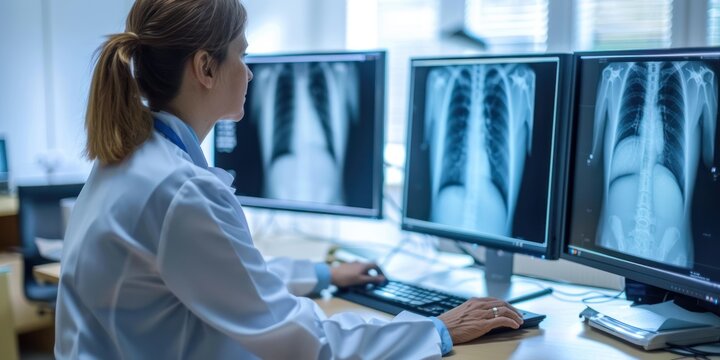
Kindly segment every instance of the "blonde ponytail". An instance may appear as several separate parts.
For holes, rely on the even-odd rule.
[[[95,68],[91,85],[85,124],[87,132],[87,142],[86,153],[88,158],[92,160],[98,159],[102,164],[115,164],[120,162],[130,155],[134,150],[151,136],[152,130],[152,119],[149,110],[143,105],[140,90],[132,71],[132,59],[134,54],[140,46],[140,40],[136,34],[127,32],[110,36],[101,48],[99,57]]]
[[[195,52],[202,50],[207,51],[219,65],[224,62],[230,42],[243,33],[247,16],[244,6],[237,0],[177,0],[169,1],[147,0],[135,0],[126,22],[126,32],[113,35],[103,44],[94,72],[90,92],[85,124],[87,135],[86,156],[92,160],[97,160],[103,164],[115,164],[122,161],[151,136],[153,127],[150,111],[166,110],[172,100],[177,96],[182,82],[185,65]],[[143,103],[143,99],[147,101],[147,108]]]

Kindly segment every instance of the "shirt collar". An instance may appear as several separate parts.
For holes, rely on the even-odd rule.
[[[178,135],[180,139],[187,148],[187,152],[194,164],[203,168],[208,168],[207,162],[200,146],[200,143],[196,133],[194,131],[189,125],[174,115],[164,111],[152,112],[153,116],[167,125]]]
[[[153,116],[167,125],[178,135],[187,149],[187,153],[190,157],[192,162],[196,165],[209,171],[214,174],[227,186],[231,186],[234,180],[233,176],[225,170],[219,168],[209,167],[206,159],[202,151],[198,137],[194,130],[186,123],[176,116],[170,113],[163,111],[158,112],[152,112]]]

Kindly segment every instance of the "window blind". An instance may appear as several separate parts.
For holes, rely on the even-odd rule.
[[[548,29],[548,0],[466,0],[465,25],[469,32],[481,38],[487,42],[489,51],[543,51],[547,49]]]
[[[663,48],[671,46],[673,0],[577,0],[576,8],[577,49],[584,50],[632,49],[637,48]]]

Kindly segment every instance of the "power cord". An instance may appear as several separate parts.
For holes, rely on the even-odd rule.
[[[388,215],[386,212],[385,219],[386,219],[395,225],[400,225],[401,221],[402,212],[402,208],[392,196],[385,190],[383,193],[383,199],[389,206],[391,208],[395,211],[398,217],[397,218],[386,216]]]
[[[582,299],[581,302],[587,304],[597,304],[610,302],[615,300],[621,297],[625,292],[625,290],[623,290],[618,293],[614,295],[608,295],[602,294],[595,296],[587,297]],[[591,301],[596,299],[605,299],[601,301]]]
[[[396,165],[386,161],[384,161],[383,164],[385,167],[395,169],[404,172],[405,170],[406,169],[402,166]]]
[[[454,239],[453,243],[457,249],[458,249],[463,253],[471,257],[472,258],[475,265],[480,267],[484,267],[485,263],[478,259],[472,252],[467,250],[460,241]]]
[[[667,351],[671,353],[685,357],[692,357],[696,359],[709,359],[710,356],[720,356],[720,352],[708,351],[697,349],[697,347],[710,345],[715,344],[719,344],[717,341],[716,343],[712,343],[693,346],[681,345],[670,343],[666,343],[669,347],[665,349]]]
[[[612,295],[604,294],[596,290],[592,290],[575,293],[556,289],[556,287],[548,286],[536,281],[518,279],[517,281],[533,284],[543,289],[552,289],[553,291],[551,295],[556,299],[564,302],[575,303],[595,304],[613,301],[621,297],[625,291],[623,290],[616,294]],[[597,299],[607,299],[603,301],[592,301]],[[597,294],[594,296],[587,296],[592,294]],[[571,297],[576,299],[567,299]],[[580,297],[584,298],[578,299]]]
[[[389,193],[390,192],[385,191],[384,193],[383,191],[383,197],[385,201],[399,213],[402,213],[402,208],[398,203]]]
[[[267,235],[271,233],[271,231],[275,226],[275,219],[276,214],[274,211],[270,211],[269,215],[264,215],[264,219],[260,219],[260,213],[253,213],[253,220],[250,226],[250,230],[253,231],[252,236],[255,239],[260,239]]]

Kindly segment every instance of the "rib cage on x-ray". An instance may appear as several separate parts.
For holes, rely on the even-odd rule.
[[[270,198],[344,205],[343,179],[345,154],[351,123],[358,120],[359,79],[355,63],[338,63],[312,62],[310,63],[258,64],[254,69],[254,79],[251,83],[252,98],[251,111],[253,119],[257,119],[264,174],[264,196]]]
[[[718,84],[712,71],[701,62],[676,61],[672,62],[629,62],[609,64],[603,71],[598,89],[592,149],[587,161],[589,167],[594,165],[595,156],[603,146],[604,165],[604,198],[598,230],[598,241],[601,246],[631,255],[685,268],[692,267],[694,255],[690,220],[693,190],[697,168],[701,156],[708,171],[713,167],[717,109]]]
[[[514,212],[522,178],[526,154],[530,153],[533,121],[535,86],[535,73],[529,66],[518,64],[504,65],[482,65],[452,66],[434,69],[429,72],[426,89],[426,141],[430,144],[431,194],[432,208],[430,216],[432,221],[480,232],[503,236],[511,236]]]

